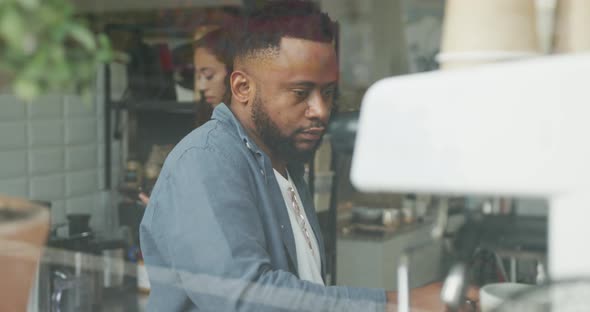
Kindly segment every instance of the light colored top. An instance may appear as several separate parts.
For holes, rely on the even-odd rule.
[[[319,250],[315,234],[308,222],[308,218],[297,190],[289,174],[286,179],[277,171],[273,169],[276,178],[282,193],[288,213],[293,235],[295,242],[297,259],[298,273],[300,279],[305,280],[319,284],[324,285],[321,273],[321,262],[319,254]],[[289,188],[293,189],[296,195],[297,205],[299,205],[301,214],[305,217],[305,226],[311,242],[311,250],[301,225],[301,221],[293,207],[292,197]]]

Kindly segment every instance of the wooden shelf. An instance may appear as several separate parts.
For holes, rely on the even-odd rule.
[[[197,102],[180,102],[169,100],[132,100],[128,101],[113,101],[113,108],[119,108],[137,112],[146,111],[163,112],[183,114],[195,114],[197,110]]]

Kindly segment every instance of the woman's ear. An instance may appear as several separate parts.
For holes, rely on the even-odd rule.
[[[232,102],[237,102],[243,104],[247,104],[252,94],[252,82],[249,76],[244,72],[239,70],[235,70],[231,73],[230,80],[230,85],[232,96]]]

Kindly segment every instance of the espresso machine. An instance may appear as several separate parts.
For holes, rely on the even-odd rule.
[[[522,61],[446,71],[439,71],[383,79],[374,84],[366,93],[361,107],[350,179],[359,190],[367,192],[421,192],[446,196],[454,194],[531,197],[546,198],[549,202],[547,245],[549,282],[590,278],[590,250],[581,246],[581,238],[590,236],[590,211],[587,207],[590,200],[590,146],[586,143],[590,130],[587,84],[590,79],[590,54],[548,56]],[[400,311],[409,311],[408,289],[400,286]],[[445,206],[440,205],[443,215],[440,219],[444,223]],[[399,275],[403,287],[404,266]],[[494,231],[487,233],[493,239]]]
[[[67,214],[68,223],[54,224],[39,266],[36,282],[31,294],[28,311],[32,312],[41,311],[59,312],[74,311],[101,311],[104,294],[116,293],[123,287],[124,267],[124,251],[125,245],[121,240],[113,238],[108,239],[90,228],[90,214]],[[60,228],[68,226],[67,234],[58,234]]]

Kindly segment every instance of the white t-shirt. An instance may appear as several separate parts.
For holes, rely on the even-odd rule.
[[[278,171],[274,170],[275,175],[282,193],[288,213],[295,242],[299,276],[300,279],[324,285],[321,273],[321,265],[320,252],[315,235],[307,219],[307,216],[296,187],[289,174],[286,180]],[[304,232],[299,224],[297,216],[292,206],[292,201],[289,187],[292,187],[296,195],[296,199],[302,213],[305,217],[307,231],[310,237],[313,251],[309,248]]]

